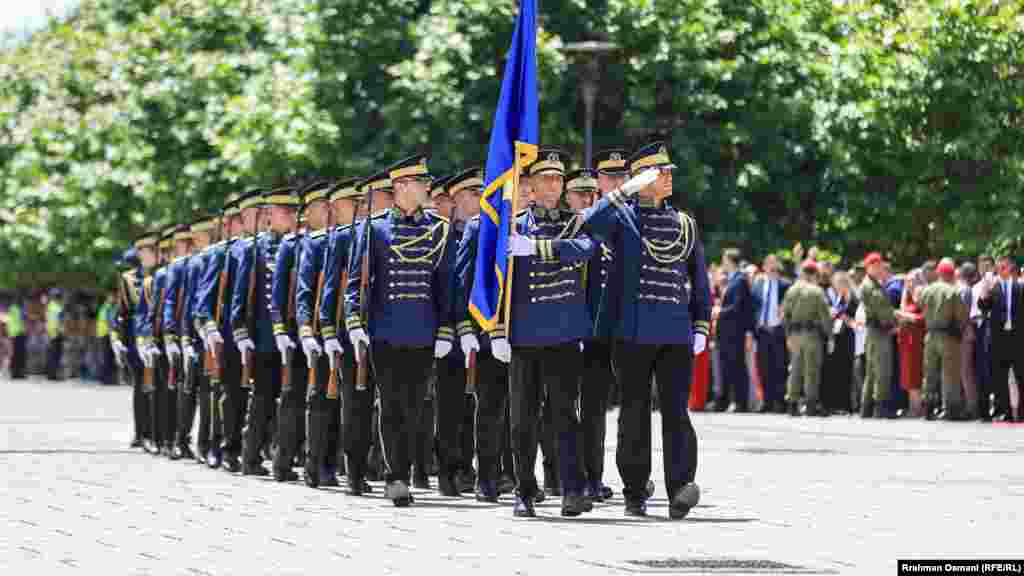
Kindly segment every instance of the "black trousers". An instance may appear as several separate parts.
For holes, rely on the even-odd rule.
[[[539,445],[542,455],[542,467],[544,475],[544,489],[560,490],[561,485],[557,444],[557,432],[552,420],[551,402],[548,397],[546,386],[542,393],[540,416],[537,424]],[[574,401],[579,397],[574,398],[573,410],[577,409]]]
[[[585,480],[595,487],[602,483],[603,477],[605,454],[606,420],[609,394],[614,378],[611,368],[611,347],[607,342],[595,340],[585,341],[583,356],[583,369],[580,384],[580,413],[582,432],[582,468]]]
[[[176,418],[176,430],[175,441],[176,445],[182,448],[187,448],[191,446],[191,433],[195,417],[197,402],[198,376],[195,364],[191,359],[184,358],[184,354],[176,360],[178,365],[177,372],[177,390],[176,401],[177,405]],[[186,362],[191,363],[188,371],[184,370]]]
[[[461,433],[464,426],[467,407],[465,397],[466,375],[463,355],[452,352],[447,357],[436,360],[437,377],[436,382],[435,404],[437,409],[437,447],[439,470],[440,476],[449,476],[464,468],[467,461],[472,461],[472,452],[465,452],[465,446]]]
[[[508,418],[509,374],[507,365],[497,360],[487,351],[482,351],[477,354],[477,368],[475,430],[475,440],[478,463],[478,477],[481,482],[498,480],[499,466],[508,438],[506,431],[509,423]],[[513,474],[511,463],[506,470]]]
[[[463,417],[458,434],[462,445],[460,470],[467,471],[472,471],[474,463],[473,458],[475,451],[475,427],[476,397],[474,393],[467,393],[464,391],[463,398],[464,404]]]
[[[722,396],[716,400],[722,404],[727,404],[731,401],[736,403],[738,407],[744,408],[748,407],[749,391],[749,374],[746,363],[745,334],[732,335],[720,334],[717,343],[721,358],[722,382]]]
[[[280,374],[287,370],[289,374],[287,385],[282,377],[280,381],[280,393],[277,399],[277,415],[276,419],[277,431],[277,449],[275,456],[274,468],[282,471],[291,469],[295,455],[299,452],[304,432],[305,399],[308,387],[308,370],[306,358],[302,351],[293,349],[289,366],[283,366],[280,354],[275,354],[277,361],[276,371]]]
[[[232,341],[226,341],[222,347],[221,356],[218,360],[221,364],[221,376],[219,397],[220,402],[218,407],[222,424],[221,435],[222,449],[225,454],[236,457],[240,456],[242,451],[242,433],[248,401],[249,389],[241,387],[241,371],[240,356]]]
[[[12,338],[12,354],[10,364],[10,375],[11,379],[25,379],[27,348],[27,336],[23,334]]]
[[[551,412],[550,429],[556,441],[557,458],[563,494],[578,495],[583,492],[578,463],[578,444],[579,424],[575,409],[578,387],[577,377],[582,367],[582,357],[577,341],[554,346],[538,348],[513,347],[510,369],[511,437],[517,476],[517,493],[523,498],[533,498],[537,492],[537,484],[534,471],[538,441],[538,421],[545,389]]]
[[[785,329],[781,326],[758,328],[756,332],[757,346],[757,363],[763,386],[765,403],[783,402],[785,397],[786,365]]]
[[[646,484],[651,474],[651,406],[650,383],[653,374],[656,381],[661,419],[665,481],[669,498],[685,484],[694,480],[697,466],[697,439],[687,409],[691,376],[692,350],[686,345],[639,345],[617,341],[614,350],[615,369],[622,394],[616,460],[624,486],[623,494],[626,499],[646,499]]]
[[[106,336],[101,339],[101,358],[99,370],[99,380],[105,385],[112,385],[116,384],[116,363],[110,336]]]
[[[47,348],[47,363],[46,367],[48,380],[58,380],[63,378],[61,367],[64,337],[60,335],[50,341]]]
[[[366,476],[369,453],[374,431],[373,418],[375,395],[375,378],[373,370],[369,370],[367,390],[355,390],[357,367],[354,351],[346,350],[343,360],[342,402],[341,433],[346,459],[346,472],[350,479],[360,479]]]
[[[170,416],[173,409],[168,405],[171,394],[167,385],[167,360],[162,354],[155,358],[153,370],[153,388],[146,391],[149,402],[149,412],[154,443],[159,447],[168,447],[172,444],[174,429]]]
[[[511,421],[508,382],[508,369],[507,365],[502,364],[505,370],[504,386],[505,404],[505,411],[501,428],[501,437],[499,467],[499,476],[505,475],[515,479],[516,475],[514,454],[511,444]]]
[[[270,435],[271,416],[276,398],[280,390],[280,374],[281,362],[279,352],[252,352],[251,357],[254,364],[251,371],[253,379],[249,393],[248,405],[243,436],[243,463],[252,466],[262,464],[261,450]]]
[[[417,430],[415,424],[418,420],[423,406],[427,383],[433,361],[433,351],[429,348],[412,348],[396,347],[384,342],[375,342],[372,347],[373,365],[380,394],[381,404],[379,422],[382,448],[386,470],[385,477],[388,482],[402,481],[408,483],[412,451],[416,443]]]
[[[330,375],[330,360],[326,354],[320,354],[317,358],[316,366],[311,378],[307,374],[307,398],[308,402],[307,417],[308,426],[307,439],[307,467],[317,470],[336,469],[338,464],[338,450],[342,398],[346,395],[346,386],[351,386],[352,376],[350,354],[345,354],[339,367],[338,398],[331,399],[327,398],[327,391]]]
[[[150,406],[148,397],[143,387],[143,379],[141,362],[133,347],[127,354],[127,363],[121,369],[125,379],[132,388],[132,404],[135,439],[148,439],[153,440],[152,431],[152,420],[150,414]]]
[[[1024,362],[1020,359],[1022,339],[1017,330],[1007,333],[1002,331],[1002,327],[992,326],[992,369],[991,390],[985,393],[994,393],[994,402],[992,406],[994,415],[1011,414],[1011,409],[1009,391],[1009,371],[1013,369],[1019,393],[1024,393]],[[1024,395],[1019,395],[1018,398],[1024,398]]]

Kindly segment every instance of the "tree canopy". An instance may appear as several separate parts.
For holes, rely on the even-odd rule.
[[[582,154],[583,105],[579,88],[580,65],[561,50],[569,42],[594,39],[616,42],[620,50],[603,61],[596,111],[595,148],[615,144],[633,146],[659,133],[667,137],[679,168],[675,181],[677,200],[696,214],[711,252],[736,244],[755,257],[803,241],[854,257],[877,248],[904,264],[930,256],[1013,252],[1021,247],[1019,224],[1024,206],[1024,10],[1017,1],[919,0],[880,3],[863,0],[544,0],[540,3],[538,53],[542,140]],[[433,170],[443,172],[483,163],[503,65],[517,9],[516,0],[83,0],[76,13],[0,53],[0,287],[27,282],[28,272],[85,274],[109,279],[115,257],[140,230],[218,207],[231,190],[307,177],[360,175],[417,150],[431,153]]]

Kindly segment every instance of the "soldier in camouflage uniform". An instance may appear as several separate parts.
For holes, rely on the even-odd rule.
[[[939,418],[946,420],[955,420],[961,418],[960,369],[960,349],[963,326],[967,318],[967,309],[960,298],[959,291],[954,282],[955,266],[951,259],[943,259],[937,267],[939,280],[925,287],[921,292],[918,300],[923,304],[927,330],[924,347],[924,367],[925,371],[924,392],[927,418],[931,419],[939,403],[938,387],[941,379],[941,400],[943,411]]]
[[[866,418],[871,417],[891,416],[882,404],[888,399],[893,363],[893,342],[891,337],[895,324],[895,311],[888,299],[881,281],[884,264],[880,254],[872,253],[867,256],[864,262],[867,273],[861,285],[862,300],[865,311],[867,331],[865,345],[865,377],[862,395],[861,416]]]
[[[807,417],[826,413],[819,408],[819,393],[825,342],[832,344],[830,339],[832,320],[824,292],[816,283],[818,269],[815,261],[807,260],[801,265],[801,277],[787,292],[783,302],[787,343],[791,356],[791,368],[787,385],[786,400],[790,416],[797,416],[801,392],[805,398]]]

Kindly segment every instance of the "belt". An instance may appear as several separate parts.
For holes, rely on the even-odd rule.
[[[812,332],[817,334],[820,336],[825,337],[820,325],[812,322],[795,322],[787,325],[787,331],[791,333],[802,332]]]
[[[930,325],[926,326],[926,333],[941,333],[956,338],[960,338],[962,334],[961,328],[956,325]]]

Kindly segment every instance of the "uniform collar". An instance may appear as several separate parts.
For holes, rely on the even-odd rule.
[[[390,210],[391,218],[396,221],[411,221],[415,223],[424,223],[428,218],[427,212],[421,207],[417,208],[412,214],[407,216],[401,209],[394,205]]]
[[[538,204],[531,207],[535,219],[539,221],[545,221],[556,222],[562,219],[564,211],[558,208],[549,209]]]

